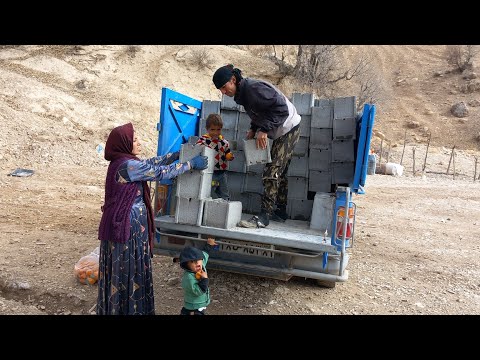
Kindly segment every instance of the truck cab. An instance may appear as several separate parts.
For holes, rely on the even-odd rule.
[[[180,221],[177,211],[190,211],[185,207],[180,207],[178,201],[184,201],[176,187],[177,180],[159,181],[155,184],[155,197],[154,206],[156,233],[154,253],[175,258],[186,245],[202,248],[208,237],[214,237],[220,246],[210,253],[209,268],[213,269],[278,279],[287,281],[294,276],[315,279],[320,286],[334,287],[337,282],[348,281],[349,250],[353,246],[356,212],[352,194],[364,194],[370,144],[375,114],[375,105],[365,104],[361,113],[357,112],[355,97],[328,99],[315,99],[313,94],[294,93],[292,100],[302,118],[300,139],[295,149],[289,172],[288,218],[284,223],[271,221],[267,228],[252,228],[212,226],[205,218],[218,212],[223,217],[224,210],[209,202],[208,208],[201,199],[199,210],[193,214],[198,221]],[[231,200],[242,202],[241,219],[247,219],[260,211],[262,165],[246,166],[242,161],[242,139],[250,124],[249,116],[230,98],[224,96],[221,101],[197,100],[167,88],[162,88],[157,155],[164,155],[170,152],[179,151],[184,144],[205,131],[205,118],[212,112],[221,114],[224,122],[223,136],[233,144],[235,156],[227,173]]]

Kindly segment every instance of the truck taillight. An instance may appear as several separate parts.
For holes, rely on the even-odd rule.
[[[336,238],[342,238],[343,234],[343,224],[345,213],[345,207],[341,205],[338,209],[337,213],[336,230]],[[354,211],[353,207],[350,207],[348,211],[347,229],[346,232],[346,240],[347,240],[351,238],[353,233],[354,215]]]

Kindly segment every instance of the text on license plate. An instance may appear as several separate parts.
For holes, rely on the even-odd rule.
[[[221,240],[223,244],[220,244],[220,250],[226,252],[230,252],[248,255],[263,257],[270,258],[274,259],[274,252],[270,251],[265,247],[269,245],[263,245],[252,243],[244,242],[240,243],[234,242],[227,240]],[[250,247],[244,247],[248,245]]]

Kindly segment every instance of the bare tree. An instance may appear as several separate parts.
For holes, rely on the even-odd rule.
[[[471,70],[473,67],[473,63],[474,59],[478,53],[479,49],[478,45],[448,45],[445,50],[445,54],[446,58],[448,64],[452,66],[457,70],[461,72],[467,69]]]
[[[327,96],[335,86],[337,82],[344,79],[349,80],[353,74],[347,70],[343,69],[341,60],[341,56],[344,46],[334,45],[300,45],[298,48],[296,63],[293,70],[293,76],[299,83],[305,85],[313,90],[320,96]]]
[[[346,51],[348,47],[344,45],[298,45],[294,65],[285,62],[285,51],[277,52],[275,46],[271,60],[275,62],[282,77],[291,76],[296,82],[298,87],[315,93],[321,97],[335,97],[343,85],[349,82],[356,85],[352,87],[357,94],[358,105],[360,110],[365,102],[375,103],[384,97],[385,85],[370,56],[366,51],[360,51],[354,60],[347,61]]]
[[[364,53],[359,61],[363,64],[362,70],[358,72],[358,79],[355,79],[358,87],[357,97],[358,107],[360,111],[365,103],[376,104],[380,102],[389,100],[389,87],[386,83],[380,71],[375,67],[374,62],[369,55]]]

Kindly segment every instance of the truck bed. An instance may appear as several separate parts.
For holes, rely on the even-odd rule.
[[[271,221],[268,227],[264,228],[249,228],[237,227],[226,229],[204,226],[174,223],[175,217],[168,214],[164,216],[159,216],[155,218],[155,226],[162,231],[178,231],[212,236],[218,238],[233,239],[287,247],[315,252],[327,252],[333,254],[339,254],[334,246],[330,245],[330,237],[324,237],[320,231],[309,228],[309,222],[297,220],[287,220],[283,223]],[[253,215],[242,213],[242,219],[249,219]]]

